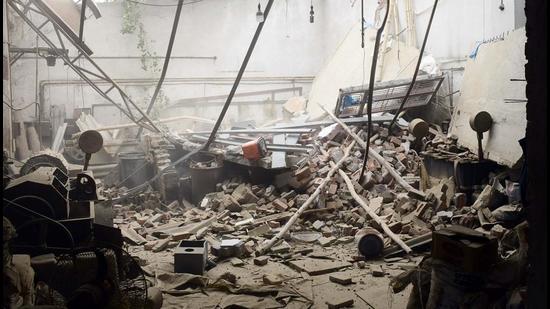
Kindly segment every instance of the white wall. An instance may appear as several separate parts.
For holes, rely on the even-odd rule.
[[[313,0],[315,12],[315,23],[309,24],[309,0],[277,0],[274,4],[247,69],[243,83],[237,92],[271,89],[298,86],[309,92],[311,80],[328,61],[341,41],[360,17],[360,0]],[[255,15],[258,1],[254,0],[206,0],[184,6],[167,76],[168,80],[179,78],[197,78],[194,82],[181,82],[166,86],[166,92],[171,102],[190,97],[227,94],[257,26]],[[465,59],[477,42],[514,28],[513,0],[505,0],[505,11],[498,10],[499,0],[465,0],[461,1],[441,0],[437,10],[426,50],[440,60]],[[120,33],[122,10],[121,3],[104,3],[99,5],[103,15],[100,19],[86,20],[84,36],[85,42],[93,49],[95,60],[114,78],[134,79],[158,77],[159,73],[141,71],[139,59],[106,59],[101,57],[113,57],[139,56],[136,35],[124,35]],[[44,86],[45,103],[43,113],[47,117],[50,105],[86,106],[105,102],[85,86],[62,83],[79,79],[58,62],[57,67],[47,67],[44,60],[39,60],[39,81],[56,80],[62,84]],[[146,31],[153,50],[159,56],[164,56],[176,7],[158,7],[140,6]],[[35,100],[35,59],[20,59],[13,68],[14,105],[21,106]],[[432,2],[428,0],[415,0],[418,46],[423,37]],[[14,46],[25,47],[35,47],[35,36],[27,26],[17,23],[11,38]],[[154,83],[146,87],[128,86],[127,90],[139,103],[147,104],[144,95],[153,93]],[[367,22],[371,21],[376,4],[375,0],[365,0]],[[217,108],[212,107],[206,111],[196,110],[199,116],[215,117]],[[20,116],[28,121],[33,120],[34,110],[28,109]],[[216,59],[180,59],[181,56],[196,57],[216,57]],[[459,67],[464,65],[459,62],[442,65]],[[399,0],[400,11],[404,13],[403,0]],[[264,82],[252,81],[251,78],[264,78]],[[214,81],[213,78],[227,78],[224,82]],[[404,14],[401,14],[401,25],[405,25]],[[266,6],[267,0],[261,0],[262,6]]]

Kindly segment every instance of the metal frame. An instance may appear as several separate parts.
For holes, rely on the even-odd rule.
[[[398,94],[404,92],[404,91],[394,94],[398,88],[408,87],[412,81],[404,79],[394,81],[377,83],[374,87],[374,91],[372,112],[381,112],[395,110],[399,109],[399,103],[392,104],[388,105],[383,103],[377,104],[378,102],[382,102],[402,99],[406,96]],[[438,91],[444,79],[444,75],[422,75],[415,82],[408,101],[405,107],[407,108],[420,106],[428,103]],[[363,86],[358,86],[341,89],[339,94],[334,112],[336,116],[352,116],[361,117],[361,114],[353,113],[348,114],[341,110],[343,95],[360,94],[364,96],[365,89],[369,87],[365,85]],[[431,90],[422,92],[423,84],[431,83],[435,84]],[[428,95],[427,99],[420,102],[415,102],[412,98],[425,96]],[[382,95],[375,93],[385,91]]]
[[[67,29],[58,16],[53,16],[41,5],[39,0],[30,0],[24,3],[20,0],[7,0],[9,7],[23,19],[51,49],[56,50],[60,49],[65,50],[65,43],[63,37],[77,50],[77,55],[73,57],[63,53],[56,53],[57,57],[63,60],[65,64],[71,68],[77,75],[85,81],[99,94],[106,100],[120,109],[123,114],[138,125],[146,129],[158,133],[162,132],[153,122],[141,108],[137,106],[129,96],[121,89],[119,85],[106,74],[89,56],[93,53],[76,36]],[[59,41],[60,48],[40,29],[50,23]],[[47,19],[40,24],[28,18],[31,11]],[[108,83],[106,91],[103,89],[91,79],[93,77],[98,78]],[[83,67],[75,64],[79,59],[87,64],[92,69],[86,69]],[[109,93],[114,89],[118,90],[113,94]],[[137,115],[133,114],[137,111]]]
[[[10,53],[15,53],[15,55],[10,61],[10,66],[12,65],[18,60],[26,53],[34,53],[38,55],[38,56],[45,57],[40,53],[48,54],[54,56],[56,56],[61,53],[66,54],[68,54],[68,50],[64,49],[54,49],[46,47],[30,48],[26,48],[10,47],[9,50]]]

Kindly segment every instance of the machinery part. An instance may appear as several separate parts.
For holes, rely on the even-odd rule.
[[[384,240],[382,234],[376,230],[372,228],[366,228],[357,232],[355,236],[355,242],[357,243],[359,252],[366,258],[372,258],[380,256],[383,250],[384,246]]]
[[[85,160],[83,170],[86,171],[92,154],[100,151],[103,145],[103,140],[102,136],[98,131],[94,130],[87,130],[80,135],[78,141],[79,148],[85,153]]]
[[[93,176],[85,172],[78,174],[76,178],[71,180],[71,189],[69,193],[69,199],[77,201],[94,201],[98,199],[97,190],[96,184]]]
[[[60,169],[52,167],[40,167],[34,171],[10,182],[4,191],[4,198],[10,201],[16,201],[23,206],[42,214],[50,218],[59,220],[68,218],[69,214],[69,207],[67,199],[68,195],[67,185],[68,177]],[[5,214],[10,210],[9,206],[5,204],[4,209]],[[42,204],[35,202],[40,199],[44,201]]]
[[[429,131],[429,127],[427,123],[423,120],[419,118],[417,118],[412,120],[409,124],[409,129],[413,135],[414,136],[419,139],[423,138],[427,135]]]
[[[30,157],[23,165],[20,170],[20,176],[26,175],[35,171],[40,167],[52,167],[57,168],[66,175],[68,175],[68,164],[64,157],[57,153],[49,151],[43,151],[35,155]]]
[[[488,131],[491,127],[493,122],[491,115],[489,113],[485,111],[481,111],[476,114],[471,116],[469,120],[470,127],[474,130],[474,131],[483,133]]]
[[[470,127],[477,133],[478,149],[478,157],[479,161],[484,161],[483,150],[482,145],[483,133],[488,131],[491,127],[493,122],[491,115],[485,111],[481,111],[476,114],[471,116],[469,120]]]
[[[102,136],[98,131],[94,130],[87,130],[80,135],[78,139],[78,145],[81,150],[85,153],[92,154],[100,151],[103,145],[103,140]]]

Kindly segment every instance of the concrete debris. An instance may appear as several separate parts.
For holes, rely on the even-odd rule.
[[[259,256],[261,257],[254,258],[253,263],[258,266],[263,266],[268,264],[269,258],[266,256]]]
[[[329,275],[329,279],[332,283],[333,282],[343,285],[347,285],[352,284],[352,279],[350,275],[349,274],[341,273],[334,273]]]
[[[349,285],[354,282],[346,269],[351,268],[364,275],[369,272],[374,278],[392,276],[395,269],[414,269],[413,261],[400,261],[403,254],[426,252],[433,237],[437,238],[435,251],[438,258],[452,260],[452,256],[441,250],[442,246],[448,245],[469,255],[456,263],[473,270],[473,264],[480,253],[464,243],[456,242],[443,230],[450,225],[459,225],[478,231],[479,235],[513,244],[498,248],[511,256],[515,242],[509,240],[514,227],[526,218],[517,194],[517,182],[508,182],[503,187],[504,178],[488,177],[490,182],[473,193],[457,185],[453,177],[431,177],[423,159],[426,152],[433,156],[449,153],[462,160],[470,157],[470,153],[457,146],[454,139],[428,135],[420,143],[407,129],[395,128],[389,133],[386,123],[376,124],[363,181],[359,182],[364,152],[365,124],[345,125],[335,123],[321,129],[316,136],[314,132],[298,134],[297,145],[302,141],[315,145],[318,151],[309,153],[287,153],[287,168],[270,172],[268,176],[260,176],[251,169],[237,176],[227,178],[216,185],[216,192],[207,193],[196,206],[186,201],[163,201],[161,195],[152,191],[126,197],[123,202],[117,201],[113,220],[128,244],[152,255],[168,252],[181,240],[207,242],[213,261],[244,272],[248,270],[247,264],[263,271],[250,276],[268,286],[285,286],[288,282],[274,270],[281,264],[289,266],[301,280],[310,281],[316,276],[326,275],[330,281],[340,285]],[[365,241],[362,245],[376,245],[362,254],[353,240],[362,239],[365,228],[377,235],[374,242]],[[330,309],[354,305],[354,297],[331,300],[327,303]],[[103,189],[103,195],[112,199],[125,194],[123,190]],[[233,285],[238,278],[230,271],[219,277]],[[209,260],[207,264],[215,270],[219,267]],[[238,161],[238,165],[247,167],[251,164]],[[497,247],[493,241],[491,255]],[[256,168],[264,168],[258,161]],[[289,113],[294,105],[288,104]],[[230,263],[220,262],[227,258]]]
[[[351,297],[337,297],[334,299],[330,299],[332,300],[327,301],[328,308],[331,309],[337,309],[341,308],[352,307],[354,303],[354,299]]]

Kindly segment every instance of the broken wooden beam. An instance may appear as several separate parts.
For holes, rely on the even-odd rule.
[[[258,253],[263,254],[270,250],[270,248],[274,245],[287,233],[289,229],[302,214],[317,197],[328,183],[331,181],[334,174],[344,162],[349,155],[351,150],[354,146],[356,142],[352,141],[348,147],[346,147],[345,151],[343,156],[327,174],[327,175],[320,184],[314,192],[302,205],[294,214],[280,231],[271,239],[265,243],[261,245],[258,249]]]
[[[357,194],[354,188],[353,184],[349,178],[345,173],[345,172],[340,169],[338,171],[340,176],[342,177],[346,184],[351,194],[358,204],[360,204],[362,207],[373,220],[382,227],[383,231],[407,253],[412,252],[412,249],[405,244],[398,236],[394,234],[386,224],[368,205],[363,199],[362,197]],[[330,162],[332,166],[335,163]]]

